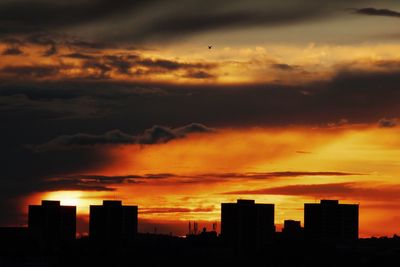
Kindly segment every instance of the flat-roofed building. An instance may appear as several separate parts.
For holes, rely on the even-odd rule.
[[[304,227],[305,237],[309,240],[314,240],[327,242],[332,241],[353,241],[358,239],[359,215],[359,204],[339,204],[339,200],[321,200],[320,203],[306,203],[304,206]]]
[[[28,228],[31,235],[35,238],[46,243],[53,243],[66,242],[74,240],[76,236],[76,206],[61,206],[59,201],[42,200],[41,205],[30,205],[28,212]]]
[[[256,204],[254,200],[237,200],[237,203],[221,203],[221,238],[228,244],[243,249],[256,249],[272,242],[275,231],[274,218],[274,204]]]
[[[90,208],[89,237],[93,240],[105,241],[116,240],[129,240],[134,238],[137,234],[138,220],[138,206],[123,206],[122,201],[108,200],[104,200],[102,205],[91,205]]]

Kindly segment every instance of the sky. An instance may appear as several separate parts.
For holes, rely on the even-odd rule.
[[[201,228],[220,221],[220,203],[253,198],[258,203],[275,203],[275,222],[279,230],[285,219],[303,220],[303,203],[313,203],[322,199],[339,199],[341,203],[360,204],[360,237],[400,234],[400,104],[400,29],[400,2],[393,0],[370,1],[262,0],[172,0],[168,1],[152,0],[121,1],[99,0],[0,0],[0,226],[23,226],[27,224],[27,207],[44,199],[60,200],[63,205],[77,205],[79,233],[87,233],[89,205],[100,204],[103,199],[121,199],[125,205],[139,205],[139,231],[185,235],[189,221],[198,221]]]

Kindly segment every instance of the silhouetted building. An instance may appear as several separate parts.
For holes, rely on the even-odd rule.
[[[282,230],[283,238],[287,240],[300,240],[303,236],[303,228],[301,227],[301,223],[300,221],[290,220],[285,220],[284,222],[284,226]]]
[[[129,240],[134,238],[137,234],[138,220],[138,206],[123,206],[121,201],[104,200],[102,206],[98,205],[90,205],[89,237],[93,240],[105,241],[114,240]]]
[[[311,204],[309,203],[304,205],[304,227],[305,237],[309,240],[314,240],[326,242],[343,241],[352,241],[358,239],[359,209],[359,205],[355,204],[339,204],[339,200],[321,200],[320,204]]]
[[[274,217],[274,204],[255,204],[255,200],[237,200],[237,203],[221,203],[221,237],[226,243],[242,249],[251,249],[260,248],[265,245],[271,243],[275,232]]]
[[[61,206],[59,201],[55,201],[43,200],[41,205],[30,205],[28,213],[28,228],[31,235],[36,238],[48,244],[70,241],[74,240],[76,235],[76,206]]]

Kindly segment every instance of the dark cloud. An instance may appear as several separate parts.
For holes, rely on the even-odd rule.
[[[61,190],[68,191],[77,191],[75,190],[82,191],[113,191],[116,189],[104,185],[100,185],[101,183],[92,182],[88,181],[77,180],[65,179],[55,179],[57,180],[52,180],[44,181],[40,183],[37,185],[38,191],[46,192],[47,191],[57,191]]]
[[[85,61],[82,68],[88,68],[93,69],[98,71],[97,77],[102,79],[108,78],[109,73],[114,70],[118,73],[127,75],[131,74],[131,69],[134,65],[133,61],[132,61],[130,56],[107,55],[109,56],[93,57]]]
[[[72,53],[63,55],[62,56],[67,58],[82,59],[93,59],[94,57],[94,56],[86,54],[80,53],[74,52],[76,53]]]
[[[190,208],[183,208],[177,207],[171,208],[165,207],[167,208],[147,208],[139,209],[139,214],[154,214],[173,213],[199,213],[212,212],[214,211],[214,207],[210,207],[204,208],[203,207],[188,209]]]
[[[82,49],[87,50],[99,50],[107,48],[115,48],[116,46],[112,44],[107,43],[96,42],[92,42],[86,41],[79,39],[75,39],[68,37],[63,39],[66,46],[72,48],[82,50]]]
[[[289,177],[312,176],[342,176],[363,175],[361,174],[342,172],[310,172],[304,171],[306,172],[296,171],[287,171],[285,172],[277,172],[255,173],[235,173],[213,174],[205,174],[205,176],[213,176],[221,178],[232,178],[265,179],[285,177]]]
[[[263,194],[268,195],[280,195],[303,196],[315,196],[319,197],[324,196],[331,196],[337,194],[345,194],[345,195],[353,193],[353,183],[331,183],[329,184],[316,184],[294,185],[268,188],[253,190],[247,190],[237,191],[225,193],[225,194],[246,195],[248,194],[251,195]]]
[[[115,191],[115,185],[124,184],[143,184],[157,182],[158,185],[163,184],[195,184],[209,184],[213,182],[224,182],[232,180],[253,180],[276,179],[293,177],[316,176],[349,176],[357,174],[338,172],[272,172],[270,173],[218,173],[210,174],[188,175],[180,175],[169,173],[150,174],[138,175],[111,176],[97,175],[68,175],[60,177],[48,178],[37,181],[35,185],[32,185],[32,190],[37,192],[78,190],[81,191]]]
[[[213,67],[215,66],[214,64],[206,63],[184,63],[176,61],[161,59],[141,59],[136,62],[136,64],[146,67],[157,68],[173,71],[173,70],[184,69],[195,69],[204,68],[208,69]]]
[[[83,1],[73,0],[53,2],[44,0],[30,1],[32,0],[24,0],[22,1],[5,1],[0,4],[0,19],[2,26],[0,29],[0,33],[27,33],[44,31],[49,30],[57,30],[80,26],[86,23],[90,23],[117,15],[122,15],[128,13],[133,9],[137,10],[140,6],[149,4],[155,1],[135,1],[123,0],[118,2],[106,0],[93,0]]]
[[[119,130],[113,130],[100,135],[96,135],[81,133],[70,135],[65,135],[57,137],[44,144],[33,147],[37,151],[43,151],[55,149],[63,149],[75,146],[86,146],[108,144],[152,144],[165,143],[175,139],[183,138],[190,134],[197,133],[207,133],[214,132],[214,130],[198,123],[193,123],[182,127],[176,128],[172,128],[161,126],[153,126],[152,128],[145,130],[143,134],[136,136],[125,133]]]
[[[19,55],[23,54],[23,52],[20,48],[15,46],[12,46],[7,48],[3,51],[2,55]]]
[[[362,174],[351,173],[341,172],[312,172],[290,171],[284,172],[272,172],[240,173],[208,173],[195,175],[185,176],[175,176],[174,183],[191,184],[203,184],[218,183],[230,181],[240,180],[244,181],[257,180],[268,180],[298,177],[317,176],[323,177],[326,176],[343,176],[364,175]]]
[[[160,173],[160,174],[131,175],[119,176],[90,175],[68,175],[63,177],[57,178],[53,178],[45,179],[39,182],[36,186],[36,191],[44,192],[49,191],[57,191],[61,190],[66,191],[72,190],[87,191],[115,191],[115,185],[124,184],[141,184],[147,181],[157,180],[162,179],[167,179],[175,177],[177,175]]]
[[[167,127],[159,126],[154,126],[151,128],[146,130],[143,135],[138,138],[138,143],[145,144],[163,143],[177,138],[178,136],[173,129]]]
[[[360,200],[383,201],[388,200],[395,201],[400,199],[400,185],[379,185],[373,184],[349,182],[351,183],[340,183],[318,184],[313,184],[293,185],[267,188],[255,190],[247,190],[223,193],[225,194],[242,195],[277,195],[300,196],[310,196],[320,198],[334,198]]]
[[[286,64],[280,63],[274,63],[276,64],[272,64],[271,67],[275,69],[286,71],[290,71],[298,69],[298,66],[294,66]]]
[[[159,60],[147,59],[143,59],[138,62],[139,65],[147,67],[154,67],[169,70],[176,70],[182,68],[183,65],[177,62],[169,60]]]
[[[386,118],[383,118],[378,121],[378,126],[382,128],[392,128],[397,126],[398,124],[398,120],[394,118],[390,119]]]
[[[56,46],[58,43],[58,35],[54,34],[42,33],[36,33],[28,35],[22,39],[20,39],[20,42],[26,43],[39,45],[46,46]]]
[[[188,78],[201,79],[209,79],[216,78],[216,76],[205,71],[190,71],[184,76]]]
[[[197,133],[211,133],[215,131],[214,129],[210,128],[198,123],[194,123],[181,127],[173,129],[168,127],[158,126],[153,126],[152,128],[148,129],[140,136],[138,136],[137,143],[142,144],[149,144],[164,143],[176,139],[183,138],[190,134]]]
[[[119,129],[123,132],[136,135],[154,125],[170,125],[175,127],[198,120],[211,127],[223,127],[273,125],[327,125],[349,123],[375,123],[382,118],[396,118],[400,116],[400,108],[396,100],[400,97],[400,92],[396,84],[400,83],[400,72],[395,69],[377,72],[369,71],[340,70],[331,80],[291,86],[266,84],[240,86],[228,85],[201,85],[194,86],[157,84],[110,82],[105,81],[55,82],[40,83],[34,82],[17,85],[6,83],[0,87],[0,96],[24,95],[37,102],[37,109],[40,105],[44,107],[50,103],[38,100],[71,99],[91,99],[84,108],[92,108],[100,112],[99,116],[105,116],[106,120],[102,122],[92,120],[96,125],[91,128],[81,124],[77,127],[72,125],[68,134],[72,135],[78,132],[87,132],[100,135],[112,129]],[[10,73],[23,76],[35,75],[41,77],[58,72],[57,68],[47,66],[43,68],[21,67],[5,68]],[[109,72],[111,67],[95,65],[102,70],[99,75]],[[18,110],[28,116],[28,108]],[[11,118],[18,113],[6,114]],[[128,119],[126,114],[134,114]],[[8,107],[5,102],[3,108]]]
[[[189,134],[196,133],[210,133],[215,131],[214,129],[210,128],[198,123],[193,123],[188,125],[174,129],[174,133],[175,132],[177,136],[181,136],[183,137]]]
[[[51,35],[46,33],[37,33],[35,34],[30,34],[19,40],[23,45],[32,44],[37,45],[44,46],[46,50],[43,52],[42,56],[46,57],[50,57],[56,55],[58,51],[58,47],[61,43],[61,39],[58,39],[58,35],[54,34],[55,35]]]
[[[181,10],[166,9],[166,12],[153,21],[149,21],[140,28],[124,38],[140,41],[144,39],[160,39],[165,40],[179,38],[201,32],[214,31],[224,29],[236,29],[245,27],[287,25],[329,17],[333,13],[333,9],[343,6],[343,1],[336,1],[335,4],[323,5],[317,1],[310,1],[308,0],[300,2],[296,0],[291,0],[283,2],[272,1],[268,2],[262,1],[252,0],[244,5],[239,1],[229,1],[229,3],[223,0],[217,1],[213,1],[211,9],[208,5],[206,9],[199,4],[199,1],[194,0],[186,4],[184,12]]]
[[[56,55],[58,53],[58,49],[56,45],[55,44],[51,44],[49,48],[43,53],[43,56],[48,57]]]
[[[76,37],[66,34],[58,33],[41,32],[37,33],[28,33],[24,35],[9,36],[1,38],[1,33],[0,36],[0,41],[3,43],[14,46],[27,46],[32,45],[39,46],[45,49],[43,56],[51,56],[57,54],[60,47],[67,48],[74,51],[84,51],[97,52],[100,50],[108,48],[114,48],[119,47],[113,44],[107,44],[99,42],[91,42],[85,41]]]
[[[104,79],[108,78],[108,74],[111,70],[112,72],[112,66],[109,66],[109,65],[98,61],[94,59],[93,60],[89,60],[85,61],[83,65],[81,66],[85,69],[93,69],[98,71],[94,74],[90,74],[92,75],[87,77],[88,78],[97,78]]]
[[[296,153],[301,154],[312,154],[312,152],[306,151],[296,151]]]
[[[0,88],[0,96],[25,95],[39,105],[46,106],[50,103],[38,100],[71,99],[79,99],[83,97],[92,101],[84,106],[99,110],[107,119],[102,123],[95,121],[90,122],[96,124],[95,128],[85,130],[85,125],[79,125],[82,129],[71,126],[69,134],[80,132],[93,132],[100,135],[112,129],[119,129],[123,132],[138,134],[154,125],[171,125],[176,127],[198,120],[211,127],[223,127],[297,124],[298,125],[342,125],[345,117],[347,123],[375,123],[382,118],[396,118],[400,116],[400,108],[396,100],[400,97],[400,92],[396,84],[400,83],[400,72],[395,68],[377,72],[367,71],[341,70],[328,81],[291,86],[266,84],[239,86],[229,85],[199,85],[195,86],[155,84],[96,81],[31,83],[16,85],[5,83]],[[41,68],[25,67],[14,67],[6,68],[6,72],[27,77],[34,75],[41,77],[60,71],[52,65]],[[108,73],[112,67],[87,63],[88,67],[94,66],[101,69],[100,75]],[[126,114],[135,114],[128,119]]]
[[[78,79],[109,79],[112,73],[123,75],[130,77],[144,75],[171,73],[182,70],[187,73],[182,75],[185,77],[195,79],[201,79],[214,78],[214,75],[207,72],[215,68],[218,64],[210,63],[183,62],[164,59],[153,59],[142,57],[141,55],[133,53],[127,54],[117,54],[101,55],[94,53],[90,54],[74,52],[69,54],[62,55],[61,57],[79,59],[81,62],[81,66],[76,68],[80,69],[83,74],[77,76]],[[66,66],[65,64],[58,67],[60,68],[67,69],[68,67],[73,68],[73,66]],[[85,74],[90,69],[89,75]],[[47,56],[51,56],[51,54],[47,54]]]
[[[90,39],[102,39],[110,43],[124,41],[147,41],[153,39],[176,39],[202,32],[223,29],[234,29],[251,26],[262,26],[285,25],[329,17],[338,9],[346,6],[347,2],[342,0],[333,2],[328,4],[313,0],[262,1],[258,0],[251,0],[244,3],[238,0],[229,1],[219,0],[204,4],[204,1],[196,0],[175,0],[171,1],[147,0],[134,1],[124,0],[116,2],[109,0],[89,0],[85,1],[71,0],[62,0],[55,2],[43,0],[24,0],[20,1],[3,1],[0,5],[0,35],[6,36],[15,35],[71,32],[76,35],[85,36],[90,32]]]
[[[136,138],[119,130],[113,130],[101,135],[95,135],[80,133],[73,135],[68,135],[60,136],[46,143],[35,148],[37,151],[60,148],[67,148],[71,146],[85,146],[89,145],[110,144],[124,144],[135,143]]]
[[[50,77],[54,76],[58,74],[60,70],[60,66],[56,65],[57,66],[49,65],[35,65],[31,66],[7,66],[1,69],[1,73],[8,75],[16,76],[27,79],[40,78]]]
[[[136,59],[138,57],[135,55],[122,56],[108,55],[110,56],[105,56],[104,58],[107,64],[116,69],[118,73],[123,74],[130,74],[131,70],[130,72],[131,67],[135,64],[132,61],[132,59]]]
[[[355,10],[355,13],[363,15],[378,16],[397,17],[399,17],[400,19],[400,12],[395,11],[388,9],[380,9],[369,7],[368,8],[364,8],[358,9]]]
[[[93,181],[111,183],[111,184],[116,183],[120,183],[128,181],[128,182],[136,179],[137,180],[152,180],[165,179],[175,177],[177,177],[177,175],[170,173],[158,173],[154,174],[150,173],[150,174],[139,175],[133,174],[135,175],[112,176],[96,175],[75,175],[67,177],[64,178],[66,179],[70,179],[68,178],[83,180],[89,180]]]
[[[177,175],[164,173],[157,174],[134,175],[116,176],[92,175],[69,175],[58,178],[53,178],[45,179],[39,183],[35,187],[37,191],[45,192],[46,191],[68,190],[91,191],[115,191],[115,185],[124,184],[142,184],[154,180],[167,179],[177,177]]]

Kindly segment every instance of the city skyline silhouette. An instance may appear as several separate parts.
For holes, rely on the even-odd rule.
[[[304,203],[304,215],[305,221],[301,222],[286,218],[281,232],[276,229],[274,204],[255,204],[255,200],[246,200],[240,199],[235,203],[221,203],[221,219],[217,222],[212,222],[212,231],[220,235],[232,236],[227,239],[232,239],[233,232],[240,225],[244,225],[242,231],[251,231],[243,234],[245,236],[253,235],[260,236],[253,231],[257,231],[257,226],[269,227],[269,231],[259,230],[266,233],[265,239],[272,240],[274,233],[279,232],[284,233],[286,228],[288,234],[297,228],[302,232],[305,226],[306,238],[324,239],[320,236],[322,231],[333,231],[327,240],[334,238],[354,240],[358,239],[359,223],[359,204],[339,204],[339,200],[322,200],[318,203]],[[90,211],[88,224],[89,228],[89,237],[96,239],[112,240],[114,238],[118,239],[131,238],[138,233],[138,206],[131,206],[122,205],[122,200],[103,200],[103,205],[90,205]],[[28,228],[48,238],[71,239],[80,236],[76,229],[77,219],[76,206],[68,205],[61,205],[61,201],[53,200],[42,200],[41,205],[29,205],[28,220]],[[200,234],[208,229],[200,224],[200,230],[198,222],[188,220],[189,226],[186,236]],[[47,236],[40,232],[45,229],[50,232]],[[216,229],[219,222],[221,226],[219,233]],[[340,231],[344,231],[343,238],[340,234]],[[60,227],[53,225],[63,223]],[[264,218],[258,222],[256,218]],[[343,223],[349,228],[345,230]],[[245,222],[240,220],[254,220]],[[54,229],[60,229],[59,233]],[[9,229],[16,229],[14,226]],[[326,225],[326,229],[321,225]]]
[[[121,200],[104,200],[102,205],[90,205],[90,227],[89,236],[77,236],[75,232],[76,228],[76,207],[63,205],[58,201],[42,200],[41,205],[29,205],[29,227],[0,227],[0,261],[6,264],[58,264],[67,266],[94,263],[100,265],[113,263],[126,264],[133,255],[138,262],[150,264],[167,264],[185,265],[199,250],[205,253],[195,264],[218,263],[223,266],[240,266],[244,264],[255,264],[268,255],[269,261],[266,266],[291,266],[295,263],[310,264],[356,264],[363,263],[373,264],[377,261],[391,263],[396,253],[383,259],[378,254],[383,250],[388,252],[400,248],[400,237],[395,235],[391,238],[358,238],[358,204],[342,204],[337,200],[322,200],[318,203],[304,203],[304,212],[305,220],[303,228],[300,221],[286,219],[282,231],[276,231],[274,217],[275,209],[274,204],[257,203],[253,200],[240,199],[232,203],[221,203],[221,230],[218,234],[215,223],[212,230],[200,229],[196,222],[189,222],[188,231],[185,237],[179,237],[172,234],[144,233],[138,232],[138,206],[124,206]],[[285,258],[286,253],[291,253],[293,258]],[[331,261],[326,261],[326,257],[336,257]]]

